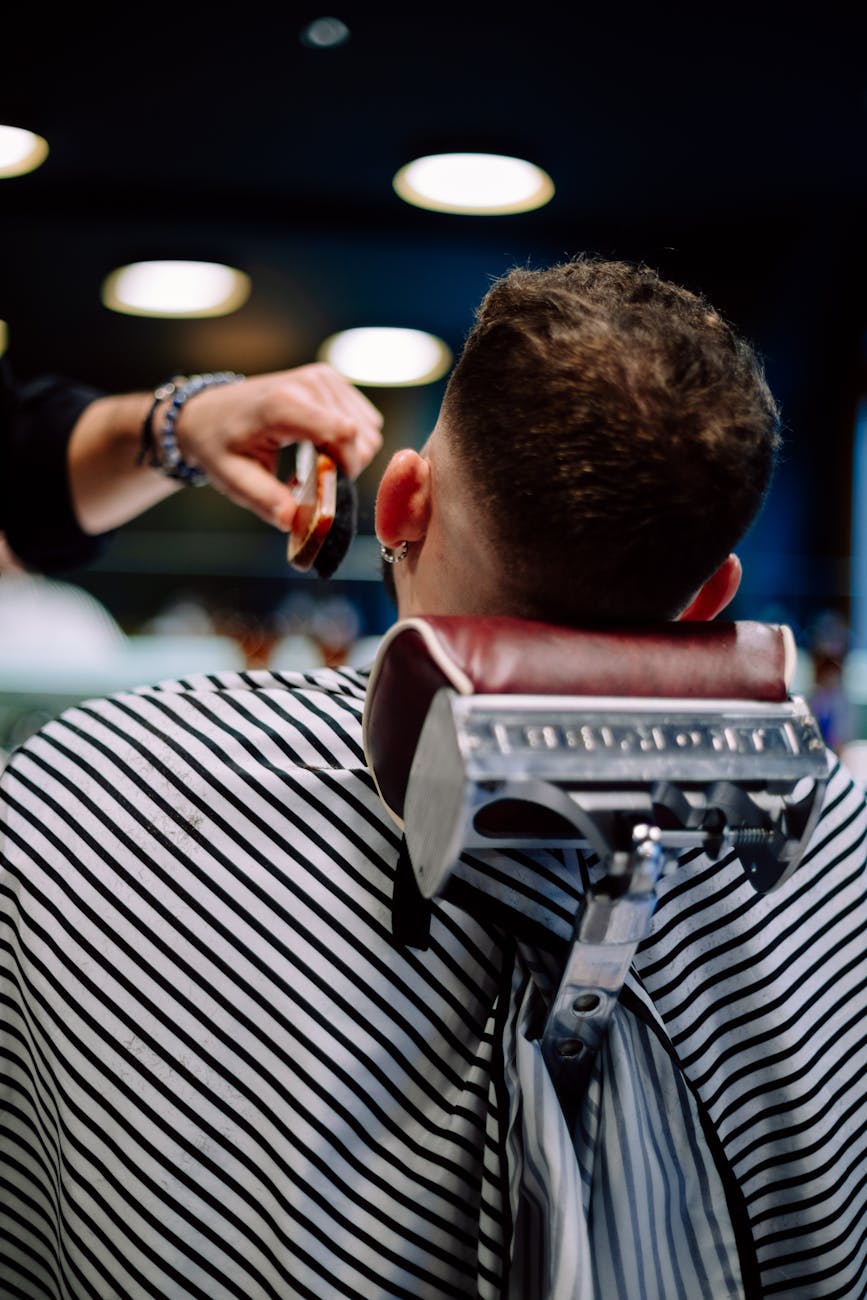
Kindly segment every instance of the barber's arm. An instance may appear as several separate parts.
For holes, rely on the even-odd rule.
[[[96,535],[120,526],[176,490],[181,484],[140,458],[143,428],[150,412],[157,457],[167,417],[183,463],[203,472],[216,489],[274,526],[288,530],[296,506],[289,491],[275,476],[279,451],[285,445],[307,439],[329,451],[351,477],[356,477],[372,459],[382,444],[380,413],[359,391],[328,366],[315,364],[204,387],[172,411],[172,394],[155,404],[151,393],[99,397],[81,412],[70,438],[68,457],[71,501],[83,531]]]

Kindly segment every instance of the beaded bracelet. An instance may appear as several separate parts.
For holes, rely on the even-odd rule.
[[[209,387],[244,380],[243,375],[228,371],[177,378],[160,385],[155,391],[152,405],[143,426],[141,450],[138,459],[139,463],[147,462],[167,476],[180,481],[187,486],[203,486],[208,480],[204,471],[185,462],[182,458],[176,439],[175,426],[179,412],[189,398]],[[170,396],[172,400],[167,410],[161,431],[156,435],[153,425],[153,418],[159,404]]]
[[[176,381],[169,381],[155,388],[152,402],[147,415],[143,423],[140,448],[136,463],[139,465],[146,464],[155,469],[162,469],[162,464],[157,447],[153,425],[154,416],[158,407],[162,401],[173,395],[176,390]]]

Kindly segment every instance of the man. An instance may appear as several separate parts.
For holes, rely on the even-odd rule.
[[[734,859],[684,861],[662,887],[653,933],[636,960],[574,1134],[550,1104],[521,996],[547,959],[492,923],[437,901],[426,948],[404,945],[393,935],[392,894],[401,844],[364,763],[360,729],[366,674],[347,669],[299,675],[260,673],[188,680],[84,705],[49,725],[14,757],[4,776],[4,1102],[0,1275],[10,1293],[32,1296],[304,1297],[674,1297],[863,1295],[865,1268],[866,1039],[856,993],[866,974],[865,800],[835,764],[822,820],[800,868],[777,895],[757,895]],[[584,259],[543,272],[515,271],[491,288],[449,383],[440,420],[423,452],[398,452],[379,486],[376,521],[399,614],[508,614],[568,622],[715,617],[735,592],[740,568],[732,552],[766,493],[777,442],[777,414],[753,355],[705,303],[644,269]],[[545,852],[534,863],[574,906],[588,867],[575,854]]]

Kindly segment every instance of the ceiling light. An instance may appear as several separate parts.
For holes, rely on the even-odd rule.
[[[310,47],[322,49],[335,47],[344,43],[349,37],[349,28],[337,17],[325,16],[312,21],[302,30],[300,38],[302,43]]]
[[[550,201],[554,193],[554,185],[549,175],[536,165],[521,158],[485,153],[442,153],[419,157],[399,170],[393,181],[394,189],[401,198],[414,205],[436,211],[480,215],[499,215],[533,210]]]
[[[17,176],[35,170],[46,159],[48,152],[47,142],[41,137],[29,131],[13,126],[0,125],[0,178]]]
[[[446,373],[452,362],[452,352],[440,338],[420,330],[388,327],[361,327],[334,334],[324,342],[317,356],[354,383],[366,386],[397,387],[419,385],[432,382]]]
[[[133,263],[115,270],[105,280],[102,290],[102,302],[110,309],[127,314],[158,317],[205,317],[226,315],[238,309],[249,298],[250,282],[248,275],[231,267],[217,263],[189,261],[150,261]]]

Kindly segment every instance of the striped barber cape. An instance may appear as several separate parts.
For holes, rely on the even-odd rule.
[[[366,675],[346,669],[308,674],[226,674],[164,684],[73,708],[26,743],[4,771],[0,874],[0,1296],[63,1300],[465,1297],[559,1300],[662,1300],[756,1296],[853,1298],[867,1296],[867,815],[863,796],[834,761],[822,818],[805,859],[781,891],[756,895],[736,861],[692,856],[663,883],[652,934],[639,951],[579,1118],[570,1132],[543,1065],[537,1036],[559,949],[593,868],[575,853],[513,854],[499,886],[534,923],[532,943],[485,915],[486,872],[467,858],[480,907],[435,903],[427,948],[400,945],[392,934],[392,895],[400,842],[364,764],[360,734]]]

